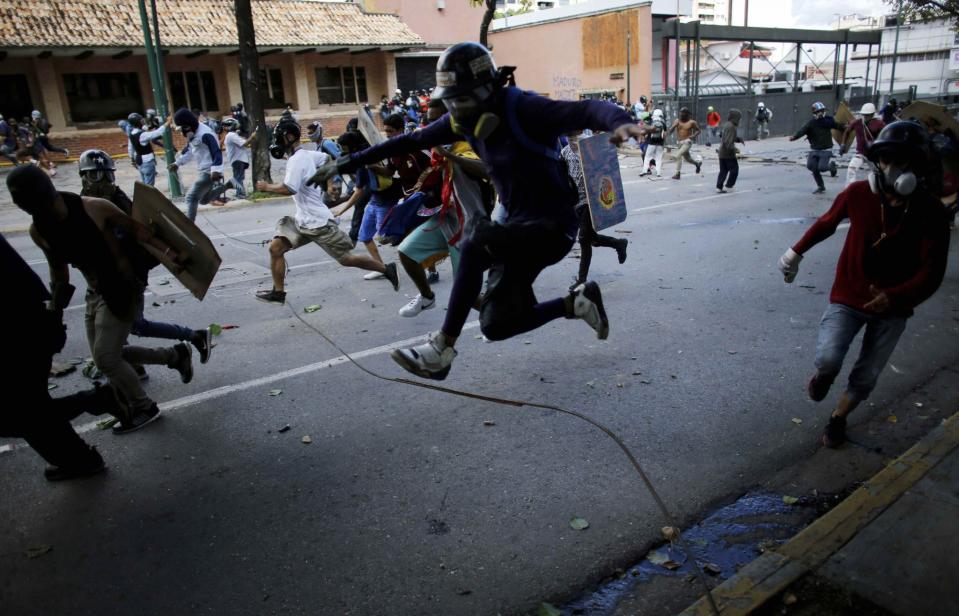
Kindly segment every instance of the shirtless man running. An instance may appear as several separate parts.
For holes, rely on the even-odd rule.
[[[700,135],[701,129],[697,122],[691,118],[690,110],[686,107],[680,108],[679,118],[675,120],[667,132],[667,136],[675,130],[677,134],[677,140],[679,147],[676,153],[676,171],[672,179],[679,180],[681,176],[682,165],[684,160],[695,165],[697,174],[699,173],[702,165],[702,158],[694,159],[690,153],[691,148],[695,139]]]

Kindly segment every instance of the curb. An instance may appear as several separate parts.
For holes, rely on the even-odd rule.
[[[724,616],[748,615],[802,576],[820,566],[891,505],[905,492],[959,446],[959,413],[955,413],[924,437],[920,441],[861,486],[840,504],[806,528],[783,546],[765,553],[744,567],[735,575],[714,589],[712,594]],[[713,612],[704,596],[682,612],[678,616],[712,616]]]

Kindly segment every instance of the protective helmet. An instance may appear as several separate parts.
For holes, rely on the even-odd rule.
[[[90,149],[83,152],[80,156],[78,162],[78,173],[84,178],[93,183],[97,183],[107,179],[111,184],[114,183],[115,162],[105,151],[97,149]]]
[[[646,96],[645,95],[641,95],[639,101],[640,99],[640,104],[641,102],[644,106],[646,104],[648,100]]]
[[[860,111],[860,115],[875,115],[876,111],[874,104],[870,103],[865,103],[862,107]]]
[[[312,121],[307,127],[308,138],[312,141],[316,141],[322,138],[323,134],[323,128],[322,124],[318,121]]]
[[[826,111],[826,106],[821,102],[817,101],[812,104],[811,108],[813,113],[817,113],[819,112]]]
[[[231,132],[239,129],[239,121],[232,117],[227,116],[222,119],[220,124],[223,129]]]
[[[185,136],[188,132],[197,132],[199,125],[199,121],[192,111],[184,107],[177,110],[174,114],[174,122]]]
[[[653,119],[662,119],[664,115],[662,110],[657,108],[653,110],[652,115]]]
[[[880,132],[867,151],[867,158],[874,163],[878,163],[881,155],[893,154],[895,158],[909,161],[918,174],[921,170],[915,167],[923,167],[922,171],[924,171],[929,158],[930,150],[930,144],[927,132],[922,125],[914,121],[896,121],[885,126]]]
[[[39,110],[33,110],[31,113],[31,118],[35,120],[39,119],[43,116]]]
[[[475,88],[489,84],[497,79],[499,74],[491,54],[484,46],[474,42],[462,42],[454,45],[446,49],[437,61],[436,72],[436,80],[437,86],[432,93],[434,97],[444,99],[451,98],[472,92]]]
[[[136,128],[141,128],[143,125],[143,117],[138,113],[134,112],[129,114],[127,118],[127,122],[132,126]]]
[[[765,108],[765,106],[764,102],[759,102],[758,104],[758,108],[763,109],[761,108]]]
[[[708,112],[711,112],[715,110],[713,106],[708,106],[707,109]]]
[[[288,134],[292,133],[297,141],[301,138],[301,129],[298,123],[291,118],[282,117],[278,123],[274,126],[272,133],[271,142],[269,148],[270,155],[274,158],[279,159],[283,158],[288,147],[285,137]]]
[[[145,114],[147,118],[152,118],[157,116],[157,112],[155,109],[149,108],[145,110]]]

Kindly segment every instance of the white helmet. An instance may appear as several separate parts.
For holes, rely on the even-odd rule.
[[[765,108],[765,106],[764,102],[759,102],[758,104],[758,108],[763,109],[761,108]]]
[[[652,113],[652,117],[655,119],[662,119],[663,117],[663,111],[660,109],[654,109]]]
[[[875,115],[876,111],[874,104],[870,103],[865,103],[862,107],[860,111],[860,115]]]

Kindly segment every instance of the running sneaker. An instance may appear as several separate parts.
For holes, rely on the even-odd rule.
[[[400,316],[407,317],[415,317],[423,311],[433,308],[436,303],[435,298],[427,298],[419,294],[411,300],[411,301],[399,310]]]
[[[178,357],[170,367],[178,371],[180,375],[182,383],[187,384],[193,379],[192,354],[191,347],[184,343],[178,343],[173,347],[176,352]]]
[[[106,469],[105,463],[95,447],[89,447],[89,457],[82,462],[75,464],[60,466],[49,466],[45,469],[44,474],[45,478],[50,481],[57,481],[88,477],[98,474]]]
[[[619,263],[622,264],[626,261],[627,257],[627,252],[628,240],[624,239],[619,239],[615,249],[617,253]]]
[[[457,354],[453,347],[446,345],[445,340],[440,332],[436,332],[423,344],[410,348],[393,350],[390,355],[392,359],[407,371],[420,377],[436,380],[444,380],[450,371],[452,362]]]
[[[390,263],[385,266],[386,271],[381,276],[386,278],[392,284],[394,291],[398,291],[399,287],[399,280],[398,276],[397,267],[395,263]]]
[[[846,440],[846,420],[845,416],[839,417],[831,416],[821,438],[823,445],[829,448],[836,448],[842,445]]]
[[[269,303],[279,304],[281,305],[285,303],[285,297],[286,293],[283,291],[278,291],[274,289],[267,291],[259,291],[255,293],[256,299]]]
[[[825,193],[826,190],[824,186],[820,186],[811,193],[815,195]]]
[[[696,170],[696,174],[700,174],[701,173],[702,161],[695,163]]]
[[[681,178],[681,177],[680,173],[677,173],[672,176],[673,181],[674,180],[680,180]]]
[[[384,274],[379,272],[372,271],[363,276],[363,280],[376,280],[384,277]]]
[[[205,364],[209,359],[213,347],[212,340],[212,332],[210,328],[205,328],[205,329],[195,331],[193,336],[190,341],[192,345],[196,348],[200,356],[201,364]]]
[[[157,405],[154,403],[147,409],[135,414],[132,418],[120,421],[113,426],[112,430],[114,434],[119,435],[125,434],[139,430],[157,419],[161,416]]]
[[[609,332],[609,322],[604,308],[600,289],[597,283],[590,281],[575,288],[572,293],[574,317],[582,319],[592,328],[596,331],[598,340],[607,340]]]

